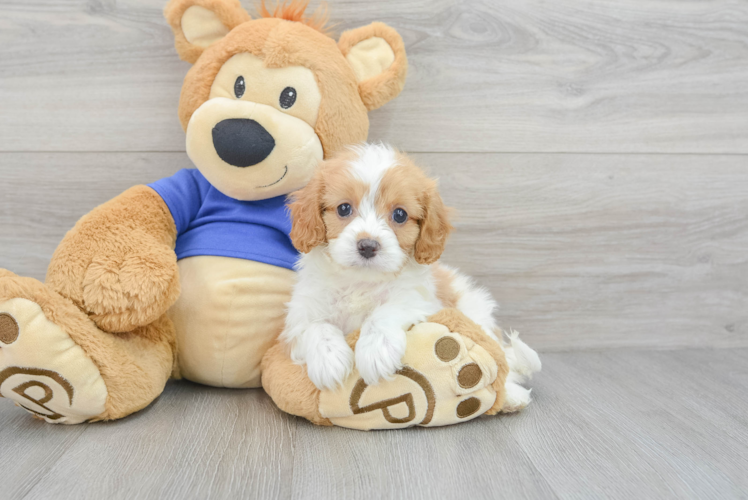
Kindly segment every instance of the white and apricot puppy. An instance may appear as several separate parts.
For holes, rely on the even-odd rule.
[[[353,367],[354,353],[344,340],[348,333],[361,329],[355,352],[355,365],[366,384],[376,384],[381,378],[391,378],[400,367],[405,350],[407,329],[446,307],[456,307],[478,324],[494,339],[498,330],[493,315],[497,304],[486,290],[474,285],[469,278],[437,263],[452,228],[435,180],[429,178],[406,156],[387,146],[367,144],[350,148],[320,164],[310,183],[292,195],[291,212],[293,217],[292,242],[303,255],[297,265],[298,279],[290,302],[282,339],[290,345],[292,360],[306,365],[310,380],[320,389],[333,389],[343,382]],[[512,344],[505,346],[510,364],[514,358],[538,360],[535,353],[515,338]],[[522,356],[513,356],[512,345],[517,348],[520,344],[530,352]],[[529,391],[517,386],[527,393],[524,405],[529,401]]]

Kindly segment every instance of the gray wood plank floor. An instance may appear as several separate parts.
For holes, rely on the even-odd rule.
[[[748,498],[748,129],[748,3],[741,0],[563,0],[329,0],[337,32],[381,19],[402,33],[411,62],[407,85],[400,98],[371,114],[371,139],[394,142],[440,178],[445,200],[457,209],[459,219],[443,260],[476,277],[502,304],[500,324],[520,330],[525,340],[540,349],[545,368],[533,385],[534,404],[520,415],[485,418],[449,428],[366,433],[317,427],[279,412],[263,392],[224,390],[175,381],[150,408],[119,422],[69,427],[49,426],[0,399],[0,498],[632,498]],[[190,166],[176,112],[181,84],[189,65],[177,59],[170,30],[162,18],[163,0],[0,0],[0,266],[41,280],[54,247],[81,215],[133,185],[150,182]]]
[[[318,427],[280,412],[260,390],[221,390],[184,382],[171,383],[164,394],[149,408],[123,421],[82,426],[51,426],[33,419],[3,399],[0,403],[0,468],[4,473],[2,498],[114,498],[173,499],[190,498],[409,498],[534,498],[744,498],[748,490],[748,362],[748,349],[714,350],[708,348],[671,351],[611,350],[592,352],[544,353],[544,370],[534,382],[534,401],[526,411],[513,416],[485,417],[456,427],[367,432]]]

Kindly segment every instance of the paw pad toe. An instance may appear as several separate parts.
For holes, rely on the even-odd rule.
[[[459,403],[456,410],[456,413],[459,418],[465,418],[471,416],[479,410],[481,406],[481,402],[478,398],[474,397],[469,398],[464,400]]]
[[[459,343],[453,338],[449,336],[446,336],[439,339],[435,344],[435,352],[437,356],[441,361],[446,362],[452,361],[459,355],[460,349]]]
[[[461,368],[458,374],[458,382],[461,388],[468,389],[474,387],[480,382],[483,376],[483,373],[479,366],[475,363],[470,363]]]
[[[0,342],[7,345],[16,341],[19,335],[19,327],[17,322],[14,317],[7,313],[0,313]]]

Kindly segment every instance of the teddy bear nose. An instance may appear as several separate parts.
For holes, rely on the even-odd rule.
[[[362,257],[366,259],[370,259],[374,257],[380,249],[380,245],[377,241],[370,239],[362,239],[357,242],[357,246],[358,252]]]
[[[214,147],[219,157],[228,164],[238,167],[247,167],[255,165],[263,161],[273,151],[275,144],[274,138],[261,124],[254,120],[233,118],[235,119],[225,119],[214,126],[212,133]]]

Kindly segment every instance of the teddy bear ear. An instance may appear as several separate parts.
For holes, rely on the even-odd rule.
[[[164,15],[171,26],[175,37],[175,46],[180,58],[193,64],[206,48],[221,39],[235,27],[251,19],[249,15],[242,7],[239,0],[170,0],[164,10]]]
[[[382,23],[376,22],[369,25],[345,32],[341,35],[338,45],[343,54],[352,68],[359,84],[359,91],[361,98],[367,109],[372,110],[383,105],[398,95],[404,86],[407,70],[407,61],[404,44],[399,34],[392,28]]]

